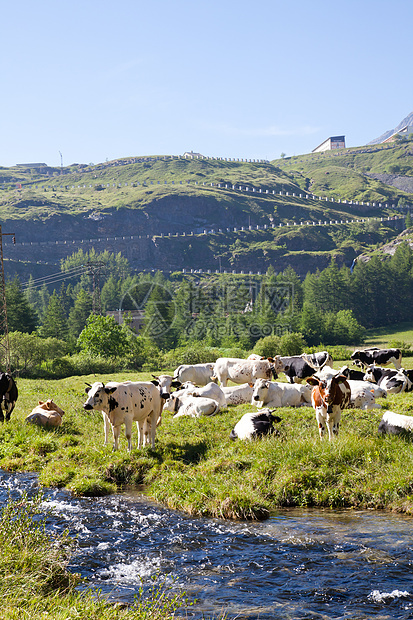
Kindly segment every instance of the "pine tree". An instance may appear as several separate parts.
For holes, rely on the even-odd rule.
[[[42,324],[41,333],[42,337],[53,337],[64,340],[68,337],[68,329],[67,318],[60,299],[55,290],[49,300],[49,301]]]
[[[70,310],[68,320],[68,327],[70,336],[77,339],[79,335],[84,328],[89,317],[92,311],[92,300],[90,294],[83,289],[80,289],[75,301],[74,305]]]
[[[17,277],[11,282],[6,284],[5,290],[6,294],[8,328],[9,332],[16,331],[31,333],[36,329],[38,318],[35,311],[29,302],[25,294],[22,290],[19,279]]]

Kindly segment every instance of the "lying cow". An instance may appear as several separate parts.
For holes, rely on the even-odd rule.
[[[259,411],[246,413],[241,418],[230,433],[230,439],[234,440],[238,439],[245,440],[251,440],[265,436],[274,432],[274,423],[281,422],[281,417],[271,415],[273,412],[268,409],[263,409]]]
[[[228,379],[237,384],[250,383],[254,383],[256,379],[262,378],[265,379],[277,378],[277,372],[283,369],[279,361],[279,355],[275,358],[271,358],[260,360],[249,360],[237,358],[218,358],[215,364],[215,376],[222,387],[226,387]]]
[[[296,384],[292,385],[286,383],[272,382],[266,380],[260,379],[255,382],[251,404],[254,404],[258,407],[284,407],[289,406],[296,407],[311,403],[311,389],[309,385],[300,385]]]
[[[102,412],[104,424],[105,438],[105,446],[108,442],[109,429],[112,428],[113,442],[113,451],[117,450],[121,425],[125,423],[125,433],[128,443],[128,452],[132,450],[132,425],[135,420],[138,430],[138,448],[150,444],[154,448],[157,422],[161,417],[163,400],[166,396],[162,395],[156,382],[125,382],[112,382],[108,383],[96,382],[85,390],[89,397],[83,405],[85,410],[98,410]]]
[[[227,400],[222,388],[213,382],[208,383],[207,385],[202,387],[198,387],[194,385],[187,382],[184,389],[184,393],[190,396],[200,397],[204,397],[212,399],[218,402],[220,408],[225,408],[227,405]]]
[[[346,379],[362,381],[364,379],[365,371],[359,370],[351,369],[347,366],[344,366],[339,369],[340,374],[342,374],[348,378]]]
[[[179,396],[174,393],[172,393],[162,409],[174,412],[174,418],[184,416],[188,416],[198,418],[202,416],[212,416],[219,412],[219,405],[217,401],[213,399],[200,396],[193,396],[188,394]]]
[[[375,388],[381,391],[381,396],[385,396],[387,395],[385,391],[377,386],[364,381],[347,380],[351,390],[350,407],[364,410],[377,409],[381,409],[381,404],[376,403]]]
[[[398,414],[394,412],[390,411],[386,411],[383,415],[378,428],[378,432],[381,434],[405,434],[413,432],[413,416],[409,416]]]
[[[31,413],[26,416],[25,421],[27,423],[33,424],[47,428],[53,428],[61,426],[62,422],[62,416],[64,415],[64,411],[55,404],[52,399],[48,399],[46,402],[38,401],[38,405],[33,409]]]
[[[237,406],[237,405],[251,403],[254,387],[254,383],[244,383],[244,384],[232,386],[223,387],[221,388],[226,398],[226,405],[228,406],[232,405]]]
[[[411,391],[413,385],[403,369],[397,370],[388,369],[373,365],[372,365],[367,368],[363,380],[375,383],[386,391],[386,393],[391,393],[395,394],[407,391]]]
[[[321,379],[316,376],[307,378],[307,383],[313,386],[311,397],[311,401],[316,414],[316,418],[318,425],[320,438],[323,438],[326,425],[328,431],[329,441],[333,439],[334,435],[338,435],[342,409],[349,408],[351,396],[351,390],[345,375],[337,374],[330,378]]]
[[[384,349],[380,349],[376,347],[373,347],[362,350],[356,350],[352,353],[351,358],[354,362],[358,362],[363,366],[368,366],[372,364],[375,364],[379,366],[386,366],[393,363],[396,369],[400,369],[402,356],[400,349],[396,348]]]
[[[0,372],[0,422],[9,421],[11,416],[11,414],[14,409],[18,396],[18,388],[12,376],[7,372]]]
[[[193,382],[195,385],[204,386],[209,383],[214,375],[214,363],[205,363],[207,364],[181,365],[174,371],[173,380],[182,383],[189,381]]]

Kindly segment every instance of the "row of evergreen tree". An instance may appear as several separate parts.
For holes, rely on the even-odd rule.
[[[70,350],[77,350],[79,337],[93,309],[93,288],[98,286],[89,267],[93,263],[103,265],[98,289],[102,314],[120,309],[128,322],[127,313],[144,316],[140,334],[165,351],[194,342],[202,342],[209,346],[253,348],[256,341],[269,335],[300,331],[309,346],[323,344],[360,344],[366,328],[374,328],[410,320],[413,301],[413,253],[408,243],[404,241],[386,261],[376,255],[367,261],[359,260],[352,269],[337,266],[335,260],[324,270],[311,273],[302,281],[290,267],[277,275],[271,266],[264,276],[244,276],[232,274],[195,275],[172,274],[167,280],[161,272],[132,274],[128,261],[120,254],[78,252],[61,262],[62,275],[72,273],[75,267],[80,269],[81,275],[67,279],[57,291],[44,284],[38,288],[32,279],[24,289],[17,278],[6,284],[6,293],[9,331],[34,332],[45,338],[51,337],[66,341]]]

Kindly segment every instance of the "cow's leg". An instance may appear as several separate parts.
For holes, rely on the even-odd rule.
[[[341,417],[341,410],[337,410],[332,417],[332,436],[338,436]]]
[[[131,452],[132,448],[132,419],[133,418],[129,417],[125,419],[125,435],[127,439],[128,445],[128,452]]]
[[[140,449],[144,444],[144,440],[145,424],[145,420],[140,420],[136,421],[136,423],[137,428],[138,432],[138,443],[137,448]]]
[[[228,376],[225,374],[218,374],[218,379],[221,387],[227,387]]]
[[[119,439],[120,429],[120,425],[118,426],[112,426],[113,440],[113,451],[119,450],[118,449]]]
[[[319,434],[321,440],[324,436],[326,428],[326,413],[325,409],[321,408],[316,408],[315,410],[319,433]]]
[[[0,402],[0,422],[4,422],[4,417],[3,410],[4,402],[2,399]]]
[[[103,419],[104,425],[104,443],[105,447],[108,444],[109,440],[109,434],[112,428],[109,417],[107,415],[103,410],[102,412]]]

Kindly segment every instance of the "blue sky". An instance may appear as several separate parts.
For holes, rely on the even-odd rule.
[[[68,2],[22,0],[3,4],[0,28],[0,166],[11,166],[17,163],[40,162],[59,167],[61,151],[64,164],[100,162],[126,156],[177,154],[192,150],[207,156],[266,159],[309,152],[330,135],[345,135],[347,147],[363,145],[395,126],[413,110],[412,69],[413,1],[347,0],[336,4],[330,0],[251,0],[210,0],[203,2],[184,0],[76,0]]]

